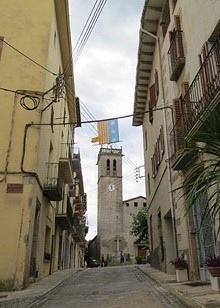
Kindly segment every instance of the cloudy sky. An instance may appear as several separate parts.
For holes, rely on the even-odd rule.
[[[80,100],[81,104],[81,115],[82,121],[97,119],[104,119],[132,114],[133,110],[136,66],[139,34],[140,20],[144,4],[144,0],[107,0],[105,5],[87,42],[74,66],[75,83],[76,93]],[[91,138],[96,136],[96,123],[92,124],[83,124],[81,128],[77,128],[75,137],[76,145],[80,150],[84,182],[84,187],[87,194],[87,211],[89,227],[89,232],[86,239],[91,239],[96,235],[97,229],[97,157],[100,147],[91,143]],[[122,147],[124,156],[123,161],[123,200],[135,197],[141,195],[145,196],[144,178],[139,179],[138,184],[135,179],[135,168],[143,165],[143,152],[142,131],[140,127],[132,127],[132,117],[119,120],[119,131],[121,143],[114,144],[114,147]],[[71,27],[73,50],[76,45],[77,41],[96,0],[70,0],[70,11]]]

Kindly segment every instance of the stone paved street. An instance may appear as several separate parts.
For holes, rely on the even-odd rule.
[[[141,271],[137,266],[119,266],[117,267],[95,268],[86,270],[75,274],[66,280],[57,288],[45,296],[28,306],[33,308],[36,307],[52,308],[59,307],[77,307],[82,308],[86,307],[95,308],[99,307],[100,308],[134,308],[149,307],[153,308],[170,307],[176,307],[180,308],[186,306],[177,301],[173,296],[167,293],[167,291]]]

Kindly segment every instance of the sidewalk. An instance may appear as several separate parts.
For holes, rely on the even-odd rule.
[[[66,270],[58,271],[42,279],[37,282],[32,284],[23,290],[11,292],[0,292],[0,307],[9,308],[15,308],[13,307],[19,308],[30,307],[43,297],[53,291],[54,292],[56,288],[58,288],[70,277],[74,274],[84,269],[68,269]]]
[[[201,307],[215,308],[220,307],[220,292],[214,291],[211,288],[211,284],[199,281],[189,281],[180,283],[177,283],[175,275],[170,275],[150,267],[147,265],[137,265],[140,269],[154,280],[155,280],[164,288],[186,304],[187,305],[194,308]]]

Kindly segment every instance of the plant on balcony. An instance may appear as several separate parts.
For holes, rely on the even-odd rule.
[[[213,277],[220,277],[220,256],[212,256],[206,259],[206,263],[208,270],[212,276]]]
[[[170,261],[170,262],[174,267],[176,271],[176,276],[177,282],[187,281],[188,279],[188,273],[187,268],[188,270],[188,264],[186,260],[185,260],[183,256],[179,257],[177,257],[173,260]]]
[[[219,220],[220,202],[220,125],[220,115],[216,112],[211,112],[207,117],[202,126],[192,138],[188,144],[187,150],[196,155],[197,159],[197,162],[191,165],[188,173],[183,182],[183,185],[178,188],[183,190],[182,196],[186,197],[186,213],[197,206],[203,200],[203,207],[200,227],[202,226],[203,222],[209,219],[210,227]],[[217,234],[214,234],[214,241],[216,238]]]
[[[176,257],[175,259],[170,261],[170,262],[174,267],[175,269],[179,270],[183,270],[188,268],[188,264],[186,260],[182,257]]]

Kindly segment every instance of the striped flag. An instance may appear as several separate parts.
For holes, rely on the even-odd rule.
[[[113,120],[111,120],[98,122],[98,136],[95,137],[91,139],[91,142],[94,143],[98,142],[100,144],[107,144],[114,143],[119,141],[118,118]]]

